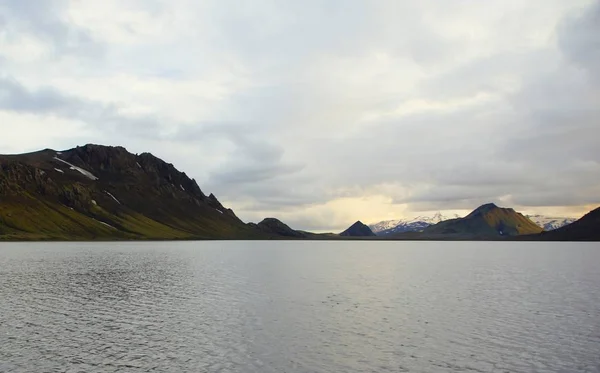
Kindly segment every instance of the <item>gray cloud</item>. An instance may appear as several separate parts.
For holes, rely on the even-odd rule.
[[[258,164],[240,167],[228,170],[218,171],[211,172],[211,180],[215,183],[222,183],[227,184],[231,183],[240,184],[263,182],[271,180],[275,178],[300,171],[302,167],[300,166],[292,166],[270,165],[267,160],[266,165]]]
[[[36,113],[36,114],[49,113],[61,114],[67,116],[75,116],[78,109],[88,105],[77,98],[65,96],[54,89],[46,87],[36,91],[30,91],[20,84],[15,79],[5,78],[0,78],[0,108],[14,111]]]
[[[567,57],[576,64],[588,70],[592,76],[597,80],[600,76],[600,2],[594,1],[591,6],[579,14],[568,18],[561,26],[559,33],[559,45]]]
[[[104,50],[103,45],[94,40],[86,30],[71,25],[65,18],[65,11],[69,2],[65,0],[47,0],[43,1],[19,0],[0,0],[0,29],[4,29],[11,37],[15,37],[23,33],[27,33],[50,43],[58,56],[65,54],[78,54],[98,58]]]
[[[172,141],[196,142],[200,143],[211,141],[227,142],[232,146],[227,158],[218,168],[210,172],[206,181],[208,187],[234,194],[247,189],[248,184],[271,182],[277,178],[283,178],[301,171],[304,166],[299,163],[287,163],[283,160],[284,150],[281,146],[274,145],[264,138],[251,133],[256,124],[219,122],[217,123],[205,123],[192,127],[184,127],[171,136]]]
[[[112,104],[105,104],[64,94],[50,87],[45,87],[35,90],[29,90],[13,78],[0,78],[0,110],[12,111],[42,115],[47,114],[69,119],[80,121],[94,128],[101,128],[106,131],[117,133],[155,137],[159,127],[158,120],[152,117],[127,117],[119,114],[119,106]]]

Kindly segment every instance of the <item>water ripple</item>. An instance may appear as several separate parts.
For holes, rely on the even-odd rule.
[[[600,250],[592,244],[505,243],[313,242],[190,242],[186,243],[0,244],[0,372],[427,372],[600,372],[600,268]]]

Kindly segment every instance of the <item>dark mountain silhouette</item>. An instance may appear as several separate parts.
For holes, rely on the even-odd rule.
[[[340,233],[340,236],[349,237],[363,237],[376,236],[368,226],[364,224],[360,221],[357,221],[357,222],[344,231],[344,232]]]
[[[299,230],[295,230],[279,220],[275,218],[267,218],[257,224],[253,223],[248,223],[248,225],[257,229],[268,236],[269,239],[307,239],[312,240],[335,239],[340,237],[338,235],[331,233],[316,233]]]
[[[543,240],[566,241],[600,241],[600,208],[597,208],[584,216],[580,219],[570,224],[554,230],[542,233],[531,238]]]
[[[294,230],[279,220],[274,218],[267,218],[257,224],[249,223],[250,226],[255,226],[261,231],[267,234],[272,235],[287,237],[296,238],[307,238],[307,233],[302,232]]]

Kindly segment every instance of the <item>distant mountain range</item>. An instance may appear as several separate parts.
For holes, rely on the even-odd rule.
[[[549,231],[557,229],[572,223],[578,220],[574,218],[556,217],[548,217],[540,215],[527,215],[525,216],[535,223],[546,231]]]
[[[538,240],[567,241],[600,241],[600,208],[597,208],[584,216],[580,219],[568,225],[564,226],[552,231],[544,232],[540,235],[532,238]]]
[[[440,213],[408,220],[385,221],[368,226],[358,221],[340,234],[317,234],[293,229],[275,218],[267,218],[257,224],[242,222],[231,209],[224,207],[213,194],[205,195],[196,182],[170,164],[149,153],[132,154],[124,148],[88,144],[84,146],[62,151],[47,149],[37,152],[18,155],[0,155],[0,240],[161,240],[184,239],[383,239],[487,240],[492,239],[563,240],[600,240],[600,209],[595,210],[578,221],[566,218],[548,218],[541,216],[525,216],[509,208],[501,208],[493,204],[482,205],[464,218],[444,216]]]
[[[600,241],[600,208],[592,211],[580,219],[570,223],[573,219],[565,218],[546,218],[542,216],[531,216],[535,221],[511,208],[501,208],[490,202],[479,207],[463,218],[446,219],[440,214],[434,215],[434,219],[420,219],[428,224],[433,220],[442,220],[438,223],[429,225],[416,231],[408,231],[384,235],[378,238],[382,239],[405,240],[515,240],[586,241]],[[395,223],[383,222],[373,226],[383,228],[379,233],[393,229]],[[548,229],[558,227],[554,230],[544,231],[542,224]],[[400,221],[400,229],[405,227],[401,224],[407,222]]]
[[[455,214],[451,216],[442,214],[438,212],[431,216],[421,216],[411,219],[388,220],[369,225],[372,231],[378,236],[386,236],[399,233],[412,232],[422,232],[428,227],[450,219],[460,218],[460,216]],[[540,215],[524,215],[529,219],[544,230],[547,231],[553,230],[572,223],[577,220],[573,218],[557,217],[548,217]]]
[[[482,239],[513,236],[517,236],[539,234],[544,230],[526,217],[511,208],[501,208],[492,203],[480,206],[464,218],[450,219],[428,227],[423,230],[423,236],[428,237],[442,236],[466,239]]]
[[[452,218],[459,218],[459,215],[447,216],[439,212],[431,216],[421,216],[411,219],[389,220],[369,225],[369,227],[377,236],[385,236],[398,233],[411,232],[420,232],[429,226],[433,225]]]

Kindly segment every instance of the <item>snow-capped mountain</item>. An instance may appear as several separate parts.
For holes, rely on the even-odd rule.
[[[554,217],[548,217],[540,215],[526,215],[526,217],[533,221],[536,224],[542,228],[546,231],[551,231],[572,223],[578,220],[574,218]]]
[[[427,227],[449,219],[459,218],[459,215],[447,216],[443,215],[439,212],[431,216],[421,216],[411,219],[406,219],[382,221],[374,224],[368,225],[374,233],[379,236],[406,232],[421,231]]]
[[[370,224],[369,227],[376,235],[381,236],[399,233],[410,232],[419,232],[430,226],[446,220],[460,218],[460,215],[443,215],[439,212],[431,216],[419,216],[413,219],[403,219],[382,221],[374,224]],[[546,231],[554,230],[578,220],[573,218],[557,217],[548,217],[540,215],[527,215],[525,216]]]

